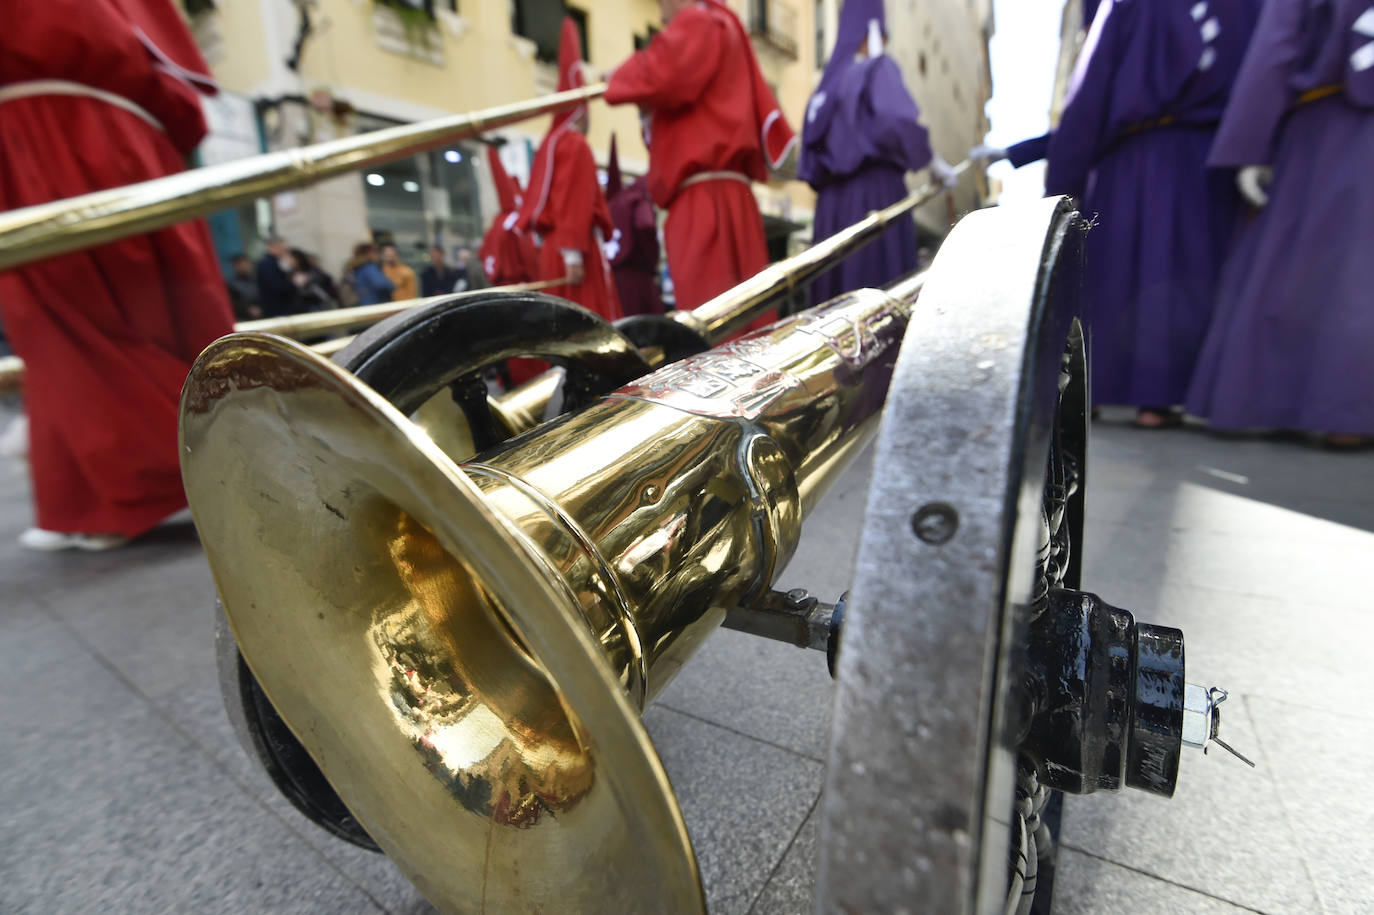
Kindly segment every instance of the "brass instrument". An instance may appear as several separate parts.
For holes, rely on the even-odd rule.
[[[182,478],[223,605],[218,653],[230,717],[248,740],[299,740],[319,771],[296,770],[324,789],[298,808],[337,836],[383,851],[443,911],[702,911],[703,888],[681,813],[638,715],[719,624],[827,650],[838,682],[816,900],[825,910],[891,911],[919,898],[931,912],[1024,911],[1039,900],[1035,862],[1051,860],[1050,795],[1131,788],[1171,795],[1182,750],[1216,744],[1222,691],[1185,683],[1182,632],[1136,622],[1132,614],[1079,589],[1088,406],[1085,337],[1077,309],[1083,219],[1062,199],[971,214],[951,235],[931,271],[883,291],[863,290],[643,376],[591,405],[461,461],[404,414],[451,376],[426,366],[423,384],[401,384],[386,370],[350,371],[289,340],[252,333],[223,338],[201,355],[182,395]],[[854,594],[842,610],[769,590],[797,543],[802,521],[883,413]],[[585,339],[635,354],[605,323],[588,322]],[[249,697],[261,716],[243,732]],[[411,351],[393,353],[404,376]]]
[[[181,438],[183,474],[192,509],[234,636],[268,696],[372,837],[431,900],[445,910],[629,911],[702,909],[700,881],[680,811],[637,715],[732,608],[763,596],[796,545],[802,518],[875,428],[919,281],[887,291],[860,291],[644,377],[580,413],[568,415],[463,464],[454,464],[421,430],[357,378],[295,343],[263,335],[232,335],[213,344],[196,364],[183,394]]]
[[[605,84],[595,85],[474,112],[403,125],[196,169],[148,181],[0,213],[0,271],[42,258],[89,247],[148,232],[292,188],[304,187],[334,176],[380,164],[537,116],[563,111],[605,94]]]

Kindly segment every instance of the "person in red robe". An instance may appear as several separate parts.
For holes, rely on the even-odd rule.
[[[762,220],[750,181],[765,181],[786,157],[796,140],[761,72],[747,34],[739,19],[719,0],[660,0],[664,29],[610,75],[606,101],[612,104],[635,104],[648,114],[647,138],[650,154],[648,185],[655,204],[667,211],[664,240],[678,308],[694,308],[754,274],[769,263]]]
[[[508,285],[534,281],[538,273],[538,254],[529,235],[518,228],[517,224],[523,196],[518,184],[506,171],[495,146],[488,146],[488,159],[498,198],[500,210],[487,230],[479,250],[479,259],[486,277],[494,285]]]
[[[524,232],[537,232],[540,238],[539,277],[542,281],[567,277],[568,283],[548,289],[549,294],[573,301],[611,321],[623,316],[613,280],[601,246],[611,235],[613,225],[598,178],[595,160],[584,135],[587,125],[587,105],[557,114],[535,157],[529,183],[516,225]],[[564,19],[559,54],[559,92],[585,86],[581,44],[575,24],[570,17]]]
[[[177,459],[178,396],[193,360],[208,343],[232,330],[232,312],[206,223],[196,221],[0,272],[0,319],[24,363],[36,526],[20,535],[20,544],[33,549],[108,549],[148,530],[186,505]],[[169,0],[48,0],[13,11],[0,35],[0,210],[37,204],[177,173],[207,130],[197,94],[215,89],[195,42]]]

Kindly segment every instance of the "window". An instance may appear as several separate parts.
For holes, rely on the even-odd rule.
[[[400,12],[423,12],[429,19],[434,19],[436,8],[458,13],[458,0],[375,0],[377,5],[395,8]]]
[[[556,62],[561,34],[561,24],[564,14],[578,12],[566,9],[562,0],[510,0],[511,25],[512,33],[534,41],[537,59],[549,62]],[[581,37],[585,49],[586,45],[585,25],[586,15],[582,12]]]
[[[826,47],[826,28],[825,5],[824,0],[816,0],[814,16],[815,36],[815,53],[816,69],[821,70],[827,62]]]

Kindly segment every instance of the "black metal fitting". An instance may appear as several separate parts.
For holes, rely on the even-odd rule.
[[[1109,605],[1095,594],[1056,588],[1049,593],[1047,610],[1029,626],[1027,654],[1028,672],[1025,709],[1029,716],[1021,749],[1035,763],[1041,783],[1075,795],[1121,788],[1122,784],[1168,797],[1174,793],[1182,744],[1185,685],[1183,635],[1178,629],[1136,623],[1130,612]]]
[[[843,622],[849,592],[847,591],[840,595],[834,606],[830,616],[826,649],[827,667],[833,679],[836,675],[836,663],[840,645]]]

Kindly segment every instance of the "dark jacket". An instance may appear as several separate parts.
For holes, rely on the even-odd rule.
[[[288,273],[282,269],[276,258],[267,252],[257,262],[256,272],[260,304],[265,317],[273,317],[294,314],[298,289]]]

